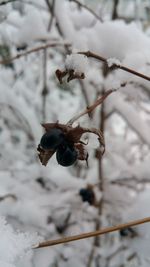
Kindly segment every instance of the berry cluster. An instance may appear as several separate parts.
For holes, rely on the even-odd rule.
[[[62,130],[57,128],[53,128],[49,130],[51,131],[46,132],[42,137],[40,142],[40,146],[45,150],[53,150],[56,152],[56,156],[57,162],[61,165],[66,167],[70,166],[75,163],[75,162],[77,159],[77,152],[74,147],[73,144],[66,139],[64,134]]]
[[[88,166],[88,153],[85,147],[88,143],[84,143],[81,139],[82,135],[86,133],[92,133],[98,136],[99,145],[100,157],[104,154],[105,148],[105,144],[103,136],[100,130],[99,130],[95,128],[84,128],[79,125],[75,127],[72,127],[72,123],[70,121],[66,124],[62,124],[58,122],[54,123],[46,123],[42,124],[45,130],[45,134],[43,135],[37,148],[39,158],[42,164],[42,165],[46,166],[51,157],[56,153],[56,157],[57,161],[60,165],[68,167],[69,166],[70,166],[76,162],[76,160],[86,161],[86,162]]]
[[[80,189],[79,194],[81,197],[83,202],[87,202],[91,205],[93,205],[95,202],[95,195],[92,189],[93,188],[87,187],[89,188],[84,188]]]

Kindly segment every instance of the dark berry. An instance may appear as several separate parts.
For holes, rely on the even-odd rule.
[[[120,236],[125,237],[132,237],[136,236],[136,234],[135,230],[134,230],[130,227],[126,227],[128,228],[124,228],[120,230]]]
[[[43,149],[57,149],[60,144],[64,141],[64,135],[61,129],[54,128],[44,134],[41,139],[40,144]]]
[[[23,44],[21,45],[16,47],[16,50],[19,52],[23,50],[27,49],[27,44]]]
[[[65,142],[61,144],[58,149],[56,153],[56,158],[58,163],[63,166],[66,167],[73,165],[77,159],[77,152],[73,146],[74,145],[71,145],[66,142]]]
[[[81,197],[83,202],[88,202],[91,206],[93,204],[95,200],[95,196],[93,190],[89,188],[82,188],[81,190],[80,188],[79,194]]]

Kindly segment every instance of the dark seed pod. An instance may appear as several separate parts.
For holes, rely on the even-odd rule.
[[[56,153],[56,158],[58,163],[63,166],[66,167],[73,165],[77,159],[77,152],[73,146],[74,145],[67,144],[69,143],[64,142],[64,143],[61,144],[63,145],[60,145]]]
[[[79,194],[81,197],[83,202],[88,202],[91,206],[93,204],[95,200],[95,196],[93,190],[89,188],[82,188],[81,190],[80,188]]]
[[[62,130],[55,128],[52,129],[44,134],[41,139],[40,144],[41,147],[46,150],[47,149],[55,149],[53,150],[57,149],[64,140],[64,135],[62,131]]]

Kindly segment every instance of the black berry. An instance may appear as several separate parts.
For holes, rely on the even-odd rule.
[[[93,190],[89,188],[82,188],[81,190],[80,188],[79,194],[81,197],[83,202],[88,202],[91,206],[93,204],[95,200],[95,196]]]
[[[120,236],[125,237],[133,237],[137,235],[135,231],[136,230],[134,230],[130,227],[126,227],[128,228],[124,228],[120,230]]]
[[[44,134],[41,139],[40,144],[43,149],[57,149],[60,144],[64,141],[64,135],[61,129],[54,128]]]
[[[58,149],[56,153],[56,158],[58,163],[63,166],[66,167],[73,165],[77,159],[77,152],[73,146],[74,145],[71,145],[66,142],[65,142],[61,144]]]

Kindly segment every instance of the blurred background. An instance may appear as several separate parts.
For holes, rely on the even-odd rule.
[[[55,74],[56,69],[64,70],[66,66],[66,56],[72,52],[89,50],[110,60],[126,66],[144,74],[150,77],[150,0],[96,0],[92,1],[60,0],[5,0],[0,2],[0,154],[0,215],[6,217],[7,221],[13,228],[21,231],[36,232],[46,240],[92,231],[105,227],[149,216],[150,212],[150,163],[150,82],[122,70],[111,68],[101,62],[88,58],[86,62],[79,61],[75,67],[85,73],[85,80],[76,79],[69,82],[64,78],[61,85]],[[116,267],[136,266],[149,267],[150,227],[148,223],[140,226],[97,237],[35,251],[25,257],[16,259],[13,266],[18,267]],[[88,141],[87,149],[89,153],[89,166],[84,162],[79,161],[71,167],[63,167],[58,164],[54,155],[46,167],[41,165],[36,149],[44,132],[40,123],[47,122],[56,122],[65,123],[75,115],[91,104],[108,89],[117,89],[101,106],[96,108],[91,117],[83,116],[78,122],[85,127],[94,127],[102,130],[105,138],[106,150],[104,157],[100,160],[97,153],[98,141],[94,135],[84,135],[82,141]]]

